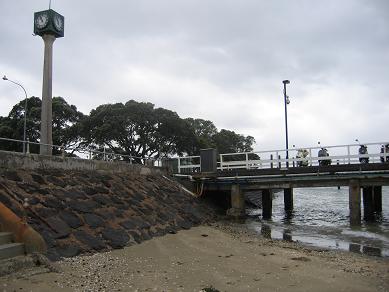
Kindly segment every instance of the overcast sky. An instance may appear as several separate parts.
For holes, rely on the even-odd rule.
[[[363,142],[381,142],[389,140],[389,0],[383,0],[204,0],[113,0],[109,1],[95,0],[52,0],[52,9],[65,16],[65,37],[54,42],[53,96],[61,96],[86,114],[101,104],[108,103],[125,102],[130,99],[151,102],[160,107],[175,111],[182,117],[202,118],[213,121],[218,129],[225,128],[246,135],[252,135],[257,141],[255,148],[261,150],[285,147],[284,101],[282,80],[287,79],[291,81],[287,89],[291,102],[288,107],[289,143],[298,146],[315,146],[318,140],[327,145],[353,143],[356,138]],[[33,36],[33,12],[48,9],[48,0],[24,0],[10,1],[0,0],[0,74],[23,84],[30,96],[41,96],[43,60],[43,42],[39,36]],[[8,82],[0,81],[0,115],[6,117],[14,104],[24,98],[23,90]]]

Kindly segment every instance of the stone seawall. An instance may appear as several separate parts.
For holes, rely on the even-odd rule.
[[[174,233],[179,230],[210,221],[214,216],[213,210],[198,199],[183,191],[180,185],[164,176],[160,171],[148,171],[141,167],[136,171],[120,171],[86,170],[43,168],[32,169],[0,168],[0,201],[20,217],[26,216],[28,223],[44,237],[48,247],[48,255],[50,259],[56,260],[62,257],[69,257],[84,253],[91,253],[119,248],[169,233]],[[23,202],[28,199],[28,208],[23,208]]]
[[[27,154],[4,151],[0,151],[0,168],[11,170],[28,169],[28,170],[45,169],[79,170],[84,170],[88,171],[99,170],[107,171],[115,173],[126,172],[149,174],[159,174],[165,172],[160,168],[147,166],[136,164],[131,164],[127,162],[115,161],[108,161],[92,160],[68,157],[54,156],[47,156],[35,154]]]

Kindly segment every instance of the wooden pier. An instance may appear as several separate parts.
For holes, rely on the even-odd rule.
[[[254,153],[222,154],[218,163],[215,149],[207,149],[200,156],[199,164],[185,164],[178,162],[179,168],[186,170],[186,174],[180,173],[176,175],[190,180],[196,187],[204,192],[211,191],[229,191],[231,195],[231,207],[226,214],[240,218],[244,213],[244,192],[258,190],[262,191],[262,215],[264,219],[270,219],[272,215],[272,192],[276,189],[284,189],[284,206],[286,213],[293,211],[293,188],[337,187],[344,186],[349,187],[349,199],[350,225],[361,225],[361,202],[364,210],[363,219],[367,221],[374,220],[376,214],[382,213],[382,186],[389,186],[389,164],[386,151],[367,154],[351,154],[350,147],[359,145],[342,145],[347,151],[346,155],[329,156],[324,159],[338,161],[334,165],[323,165],[319,162],[324,158],[311,156],[304,159],[309,162],[307,166],[297,167],[302,159],[293,157],[289,159],[281,159],[278,154],[281,150],[276,151],[276,156],[271,155],[270,159],[249,159]],[[241,160],[233,159],[227,162],[225,157],[233,155],[237,156],[242,155],[247,159]],[[360,163],[361,158],[370,158],[373,163]],[[309,153],[313,153],[311,148]],[[277,160],[272,159],[277,156]],[[338,163],[341,158],[342,163]]]

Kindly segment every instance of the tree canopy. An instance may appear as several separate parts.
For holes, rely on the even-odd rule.
[[[53,145],[59,145],[72,146],[79,142],[80,139],[79,126],[78,122],[85,116],[77,110],[76,106],[70,105],[61,97],[54,97],[52,100],[53,122]],[[23,100],[13,106],[7,117],[0,117],[0,137],[18,140],[23,140],[24,122],[24,111],[25,101]],[[38,97],[34,97],[27,98],[26,134],[26,138],[32,142],[39,142],[40,136],[41,106],[41,101]],[[22,147],[22,143],[11,143],[2,141],[0,145],[2,146],[1,149],[10,150],[21,151]],[[37,146],[31,145],[31,152],[39,148]]]
[[[75,105],[70,105],[61,97],[53,97],[53,144],[76,148],[91,147],[100,150],[107,148],[114,152],[122,155],[123,159],[128,159],[128,156],[161,158],[176,155],[198,155],[201,149],[215,147],[221,153],[241,152],[252,151],[252,147],[255,142],[254,137],[241,135],[229,130],[223,129],[219,131],[211,121],[207,120],[190,118],[182,119],[176,112],[162,108],[155,108],[154,104],[147,102],[138,102],[132,99],[125,103],[103,104],[92,110],[89,115],[85,115],[78,111]],[[23,136],[24,100],[14,106],[7,117],[0,117],[0,137],[22,140]],[[41,100],[36,97],[30,97],[27,102],[27,138],[34,143],[39,141],[41,106]],[[11,143],[0,142],[1,150],[11,150],[20,151],[22,146]]]

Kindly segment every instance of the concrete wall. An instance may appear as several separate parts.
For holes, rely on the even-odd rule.
[[[102,170],[115,173],[122,172],[129,172],[138,173],[143,175],[156,174],[160,174],[164,173],[163,169],[155,167],[135,164],[131,164],[124,162],[117,161],[113,162],[105,161],[81,159],[77,158],[64,158],[56,156],[46,156],[34,154],[26,154],[4,151],[0,151],[0,168],[8,169],[12,170],[23,169],[27,170],[46,169],[80,170],[86,170],[90,171],[95,170]]]

